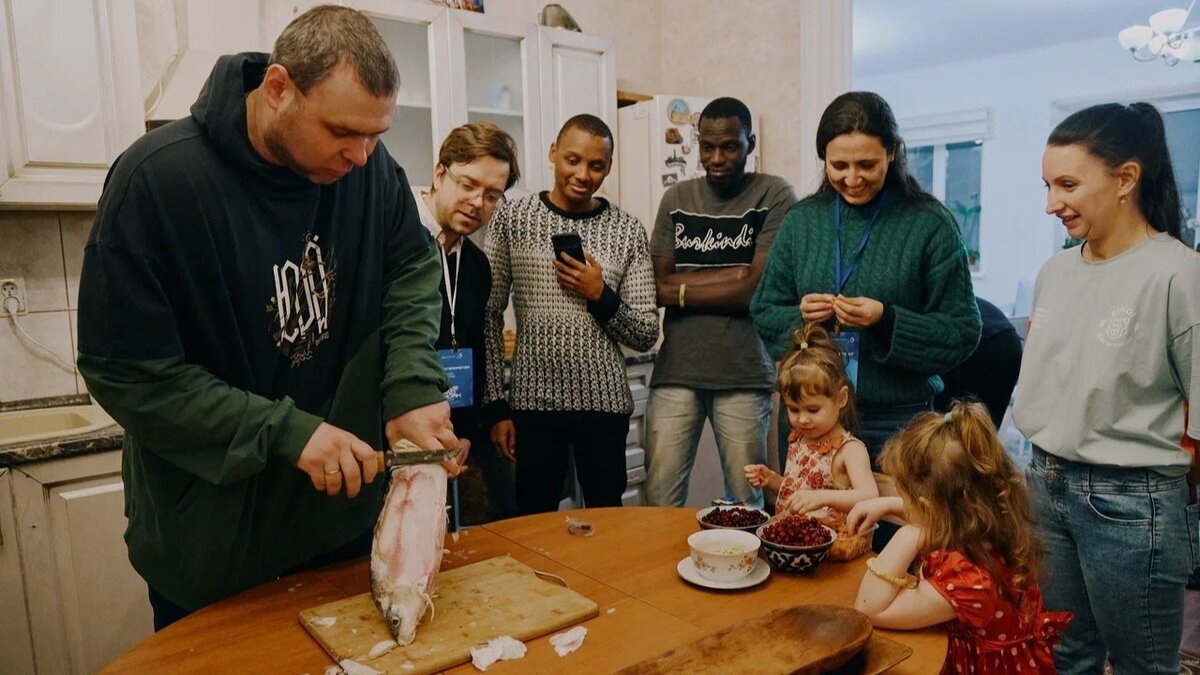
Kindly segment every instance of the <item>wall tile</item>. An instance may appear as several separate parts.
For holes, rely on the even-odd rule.
[[[70,362],[75,363],[78,351],[78,324],[77,311],[69,311],[71,343],[71,357]],[[81,394],[88,393],[86,386],[78,370],[75,371],[76,392]]]
[[[0,276],[16,276],[24,278],[26,294],[26,308],[31,312],[63,311],[68,308],[64,269],[63,250],[59,224],[59,212],[0,212]]]
[[[69,309],[77,309],[78,289],[84,250],[95,216],[95,212],[63,212],[60,219],[62,235],[63,255],[65,266],[66,286]]]
[[[40,357],[41,351],[18,336],[11,319],[6,317],[0,324],[0,365],[5,375],[0,381],[0,400],[5,402],[32,398],[69,395],[78,393],[78,386],[74,375],[49,359]],[[65,311],[35,313],[18,317],[19,324],[30,336],[43,344],[68,363],[74,363],[69,312]]]

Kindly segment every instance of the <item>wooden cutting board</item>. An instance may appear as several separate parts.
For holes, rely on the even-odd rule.
[[[861,652],[872,634],[872,627],[866,616],[852,609],[829,605],[804,605],[773,611],[719,631],[619,671],[620,675],[665,675],[669,673],[740,675],[757,675],[762,673],[813,674],[830,673],[848,662]]]
[[[438,577],[434,619],[419,625],[414,643],[390,651],[374,659],[365,657],[376,643],[393,638],[387,625],[368,592],[302,611],[298,617],[303,626],[336,662],[349,658],[382,672],[415,675],[437,672],[469,661],[471,647],[504,634],[525,641],[566,627],[598,615],[597,603],[555,582],[538,578],[532,569],[508,556],[500,556],[441,573]],[[318,618],[335,618],[336,622],[327,627],[314,622]]]

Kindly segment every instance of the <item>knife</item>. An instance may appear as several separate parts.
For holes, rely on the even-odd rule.
[[[384,451],[376,453],[378,462],[378,471],[382,472],[385,468],[389,470],[405,466],[424,464],[436,464],[454,458],[459,452],[455,449],[424,449],[409,451]]]

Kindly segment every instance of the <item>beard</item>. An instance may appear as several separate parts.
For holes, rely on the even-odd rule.
[[[297,125],[296,122],[299,111],[294,109],[281,115],[275,123],[267,126],[263,133],[262,139],[264,146],[279,163],[299,175],[315,183],[321,183],[308,168],[302,165],[295,157],[288,143],[288,137],[293,136]]]

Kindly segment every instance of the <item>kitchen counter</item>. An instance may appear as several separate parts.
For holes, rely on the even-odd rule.
[[[597,603],[600,615],[582,623],[590,631],[579,651],[559,658],[544,637],[527,640],[528,652],[522,660],[498,662],[487,670],[496,673],[608,673],[771,610],[801,604],[830,604],[852,607],[865,567],[865,557],[848,563],[826,562],[809,576],[773,573],[763,584],[740,591],[716,591],[692,586],[679,577],[675,565],[688,554],[687,536],[697,530],[694,510],[643,507],[548,513],[495,522],[446,537],[443,571],[497,556],[510,555],[528,566],[564,577],[572,589]],[[368,560],[363,559],[278,579],[207,607],[151,636],[109,664],[102,672],[112,675],[152,672],[162,674],[243,671],[249,663],[257,673],[321,673],[332,661],[297,621],[300,611],[369,591]],[[947,638],[944,626],[905,632],[878,630],[877,634],[913,649],[912,655],[889,672],[898,675],[937,673],[945,657]],[[570,514],[592,522],[596,535],[587,538],[568,535],[564,521]],[[469,662],[446,671],[454,675],[479,673]]]
[[[118,424],[80,433],[0,445],[0,467],[14,466],[51,459],[57,459],[119,449],[123,443],[124,431]],[[87,394],[58,397],[32,399],[0,405],[0,413],[68,406],[89,405],[93,402]]]

